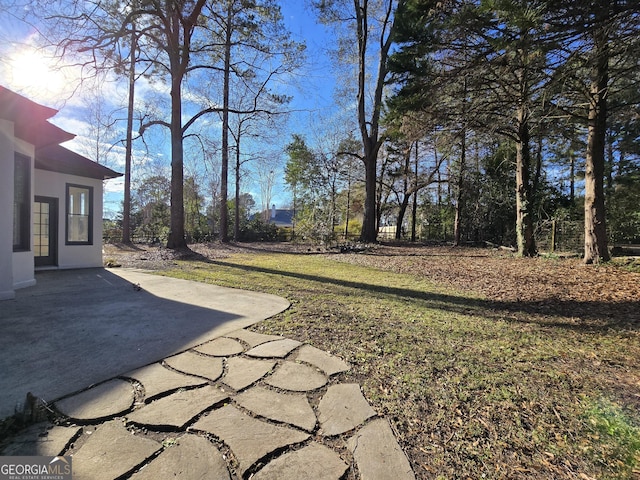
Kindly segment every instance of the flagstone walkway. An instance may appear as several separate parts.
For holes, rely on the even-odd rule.
[[[407,480],[415,478],[407,458],[398,444],[388,421],[373,410],[363,395],[358,384],[339,382],[340,374],[351,368],[344,361],[312,346],[278,336],[265,335],[241,329],[164,360],[130,372],[55,402],[54,407],[67,421],[59,425],[35,425],[14,439],[2,455],[72,455],[73,480],[153,479],[176,478],[187,479],[224,479],[285,480],[316,479]]]

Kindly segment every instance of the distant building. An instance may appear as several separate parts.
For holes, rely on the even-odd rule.
[[[277,209],[274,204],[269,211],[264,211],[261,213],[257,213],[252,216],[252,219],[258,218],[267,219],[266,223],[275,224],[279,228],[290,228],[294,226],[293,222],[294,218],[294,209]]]
[[[281,228],[289,227],[293,227],[294,213],[294,209],[276,209],[275,205],[273,205],[271,211],[269,222],[274,224],[278,227],[283,227]]]

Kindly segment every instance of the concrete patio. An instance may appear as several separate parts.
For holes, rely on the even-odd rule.
[[[47,271],[36,273],[37,285],[17,291],[15,300],[0,301],[0,419],[13,414],[16,404],[24,401],[27,392],[49,401],[187,349],[228,332],[251,325],[286,309],[289,303],[281,297],[226,288],[121,269],[84,269],[80,270]]]

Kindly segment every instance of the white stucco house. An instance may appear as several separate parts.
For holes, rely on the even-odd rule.
[[[59,145],[75,136],[47,122],[58,111],[38,104],[0,85],[0,230],[0,300],[15,298],[15,290],[36,284],[35,270],[41,268],[85,268],[102,266],[102,236],[103,180],[122,175]]]

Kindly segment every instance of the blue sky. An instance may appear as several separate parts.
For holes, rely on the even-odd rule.
[[[81,83],[72,72],[65,74],[56,71],[40,54],[28,55],[29,47],[38,42],[36,29],[19,22],[8,13],[0,10],[0,84],[26,96],[35,101],[60,110],[51,122],[79,136],[64,146],[91,158],[98,147],[87,115],[87,106],[92,100],[75,88]],[[274,153],[280,156],[277,160],[278,167],[274,168],[276,181],[272,202],[282,208],[291,201],[283,180],[284,157],[281,150],[290,140],[292,133],[302,133],[308,135],[309,143],[314,145],[314,138],[322,138],[321,131],[325,120],[336,116],[336,109],[333,99],[335,80],[330,60],[326,50],[332,46],[332,39],[325,27],[317,23],[314,15],[304,0],[281,0],[285,23],[295,39],[304,41],[307,46],[307,61],[300,73],[297,87],[292,87],[287,93],[293,96],[288,125],[279,132]],[[136,158],[140,163],[160,165],[169,166],[169,146],[165,135],[157,133],[150,143],[151,149],[148,156],[139,143],[137,153],[134,157],[134,170]],[[105,186],[105,215],[111,217],[119,210],[122,197],[122,178],[107,182]],[[124,148],[117,144],[102,158],[107,158],[106,164],[117,171],[124,171]],[[126,85],[111,83],[102,94],[109,98],[126,98]],[[255,180],[247,179],[242,190],[252,194],[258,205],[260,201],[260,189]],[[142,84],[137,94],[144,95],[146,86]],[[107,144],[101,147],[106,152]]]

